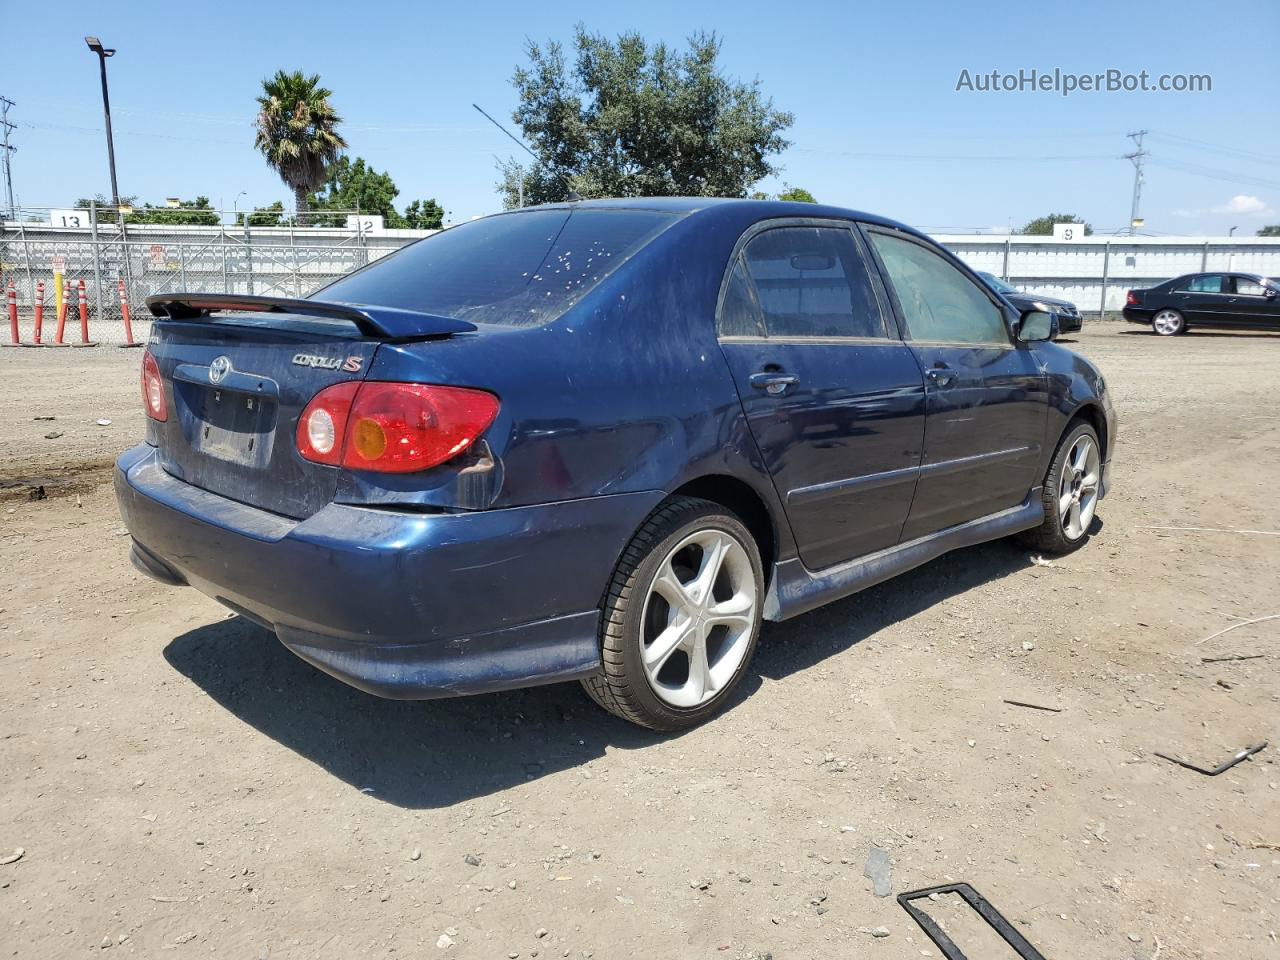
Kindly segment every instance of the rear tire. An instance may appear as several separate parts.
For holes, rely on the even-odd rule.
[[[1018,541],[1029,548],[1052,554],[1067,554],[1079,548],[1088,540],[1090,526],[1094,518],[1101,485],[1101,447],[1094,427],[1082,420],[1074,420],[1060,441],[1043,484],[1041,495],[1045,516],[1040,525],[1018,535]]]
[[[1161,309],[1154,314],[1152,321],[1152,329],[1155,334],[1162,336],[1173,336],[1183,334],[1186,329],[1186,322],[1184,317],[1180,312],[1170,309]]]
[[[581,682],[586,691],[601,707],[628,721],[659,731],[678,731],[698,725],[719,712],[745,674],[758,640],[764,596],[762,565],[755,540],[740,520],[721,505],[695,498],[676,498],[661,505],[644,523],[624,551],[606,594],[601,625],[602,672]]]

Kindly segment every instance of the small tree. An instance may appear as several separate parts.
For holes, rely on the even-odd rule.
[[[248,226],[253,227],[274,227],[287,225],[288,221],[284,215],[285,211],[284,204],[280,201],[276,201],[267,207],[257,207],[251,212],[247,214]],[[236,224],[242,227],[245,223],[247,213],[241,212],[236,215]]]
[[[1256,235],[1262,237],[1280,237],[1280,224],[1273,225],[1268,225],[1263,227],[1257,231]]]
[[[721,43],[717,35],[701,33],[691,36],[685,51],[647,42],[637,33],[623,33],[615,42],[577,25],[574,35],[575,60],[570,66],[560,43],[527,43],[528,66],[517,67],[513,79],[520,102],[513,115],[539,159],[531,169],[522,170],[515,162],[500,164],[500,188],[507,208],[517,206],[521,176],[526,204],[561,200],[573,189],[584,197],[686,195],[744,197],[756,182],[777,171],[768,160],[790,145],[781,134],[793,121],[792,114],[776,110],[757,84],[726,79],[717,64]]]
[[[1052,235],[1054,225],[1060,223],[1079,223],[1083,222],[1074,214],[1061,214],[1055,213],[1030,220],[1019,232],[1024,235]],[[1092,235],[1093,229],[1089,223],[1084,222],[1084,236]]]
[[[321,86],[319,75],[304,76],[300,71],[286,72],[282,70],[263,82],[263,93],[258,99],[259,109],[255,145],[294,194],[296,213],[301,214],[307,210],[307,195],[324,184],[327,169],[348,144],[336,130],[341,121],[329,102],[331,91]]]
[[[125,216],[125,222],[129,224],[200,225],[218,225],[221,221],[219,215],[212,208],[208,197],[201,196],[192,201],[180,201],[178,207],[156,206],[148,203]]]
[[[806,189],[799,187],[793,187],[789,185],[784,185],[784,190],[777,195],[777,199],[781,201],[801,202],[815,204],[819,201]]]
[[[443,228],[443,220],[445,212],[441,206],[432,198],[424,201],[416,200],[409,204],[405,209],[402,226],[413,229],[437,230]]]

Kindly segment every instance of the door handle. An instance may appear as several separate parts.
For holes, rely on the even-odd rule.
[[[936,367],[928,370],[926,373],[927,378],[938,387],[947,387],[954,383],[958,376],[957,372],[946,368],[940,368]]]
[[[778,372],[761,372],[750,375],[749,381],[753,388],[765,390],[769,395],[779,395],[784,393],[788,387],[799,383],[799,376]]]

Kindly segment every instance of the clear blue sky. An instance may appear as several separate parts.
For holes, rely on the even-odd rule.
[[[780,177],[761,186],[803,185],[825,202],[868,210],[936,230],[1005,227],[1051,211],[1077,212],[1104,230],[1127,223],[1132,179],[1126,132],[1144,127],[1152,131],[1143,210],[1152,233],[1253,233],[1261,224],[1280,222],[1280,20],[1276,2],[1197,3],[857,3],[816,0],[799,4],[654,0],[632,6],[547,0],[538,3],[284,2],[164,3],[14,2],[4,4],[1,26],[9,39],[0,71],[0,93],[15,101],[15,190],[24,205],[69,205],[77,197],[109,192],[96,59],[84,46],[83,35],[96,34],[120,52],[109,63],[120,189],[148,201],[208,194],[215,206],[260,206],[289,195],[253,148],[251,123],[261,79],[281,67],[319,73],[333,92],[352,153],[391,173],[402,191],[398,202],[435,196],[456,221],[498,209],[493,154],[508,157],[516,149],[471,109],[475,100],[505,123],[515,104],[510,78],[527,38],[567,40],[577,20],[609,36],[630,28],[677,44],[699,27],[722,35],[725,72],[759,82],[777,106],[796,114]],[[1211,74],[1211,93],[956,93],[959,73],[1034,69],[1088,73],[1105,70]]]

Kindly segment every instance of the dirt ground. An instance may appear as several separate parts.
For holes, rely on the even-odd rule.
[[[0,955],[51,959],[102,950],[145,957],[328,958],[920,958],[940,953],[893,897],[876,897],[863,869],[873,846],[890,855],[893,893],[967,880],[1048,958],[1259,958],[1280,956],[1280,620],[1240,625],[1280,611],[1280,411],[1274,399],[1280,336],[1194,334],[1166,341],[1121,324],[1094,324],[1073,345],[1102,365],[1122,418],[1113,492],[1100,508],[1101,528],[1083,550],[1044,567],[1007,542],[960,551],[883,586],[786,623],[766,625],[751,679],[731,710],[685,736],[653,736],[602,714],[574,684],[452,701],[389,703],[352,690],[295,659],[270,635],[190,590],[165,588],[134,573],[103,463],[140,433],[136,350],[0,351],[0,782]],[[1014,955],[949,896],[925,905],[973,960],[1001,960]],[[1172,752],[1209,766],[1268,738],[1273,746],[1214,779],[1154,757]],[[1061,708],[1058,714],[1008,705],[1006,698]]]

